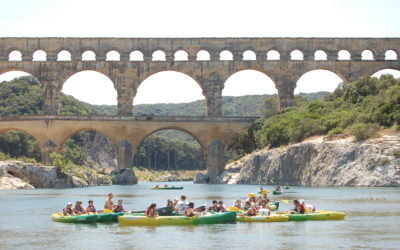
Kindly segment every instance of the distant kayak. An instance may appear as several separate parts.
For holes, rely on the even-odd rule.
[[[98,220],[98,216],[97,214],[89,215],[83,215],[65,216],[60,213],[56,213],[58,214],[53,214],[51,215],[51,219],[56,222],[73,223],[96,223]]]
[[[118,218],[119,223],[124,226],[135,225],[145,225],[149,226],[149,225],[153,226],[160,225],[188,225],[211,224],[216,224],[234,222],[236,217],[236,213],[232,212],[225,212],[223,213],[209,214],[205,215],[189,217],[185,216],[167,216],[151,217],[141,216],[125,215]]]
[[[286,215],[274,214],[270,216],[263,216],[259,215],[253,216],[237,216],[236,219],[237,222],[285,222],[289,221],[289,217]]]
[[[272,191],[273,195],[280,195],[284,192],[280,191],[273,191],[273,193]]]
[[[183,187],[161,187],[155,188],[157,187],[151,187],[151,190],[172,190],[179,189],[183,189]]]
[[[317,220],[343,220],[345,216],[345,213],[341,212],[327,211],[317,211],[317,212],[301,214],[280,213],[275,213],[278,215],[286,215],[289,217],[289,221],[298,221]]]
[[[284,189],[290,189],[290,187],[284,187]]]

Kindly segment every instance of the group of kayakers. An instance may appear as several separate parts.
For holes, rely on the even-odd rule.
[[[118,200],[118,204],[114,206],[113,198],[113,194],[109,193],[104,205],[104,210],[98,210],[95,208],[93,200],[88,200],[88,205],[84,208],[82,205],[82,201],[78,200],[76,202],[74,207],[72,207],[72,203],[67,203],[66,207],[64,208],[63,209],[63,215],[66,216],[81,215],[85,214],[98,213],[102,213],[102,212],[107,210],[111,212],[117,213],[118,212],[126,212],[123,206],[123,200]]]
[[[200,215],[205,211],[212,212],[218,212],[233,211],[238,212],[238,216],[254,216],[258,214],[268,216],[271,214],[271,208],[268,204],[273,201],[268,196],[268,191],[260,187],[258,197],[253,193],[249,193],[243,205],[241,199],[236,199],[231,207],[227,208],[223,201],[213,200],[211,205],[207,210],[206,205],[195,208],[194,202],[188,202],[185,194],[180,195],[180,199],[176,198],[173,200],[168,198],[166,207],[170,207],[176,214],[190,217]],[[114,206],[113,198],[113,194],[109,193],[104,205],[104,210],[98,210],[95,208],[93,200],[88,200],[88,205],[84,208],[80,200],[76,201],[74,208],[71,203],[67,203],[66,208],[63,208],[63,214],[66,216],[78,215],[95,213],[110,212],[116,213],[127,212],[123,206],[123,200],[118,200],[118,204]],[[315,212],[315,206],[305,204],[303,200],[294,199],[293,202],[294,208],[290,210],[286,210],[286,212],[303,214],[306,212]],[[156,203],[151,203],[149,207],[145,211],[145,215],[148,217],[156,217],[158,216]],[[276,206],[280,206],[277,202]]]

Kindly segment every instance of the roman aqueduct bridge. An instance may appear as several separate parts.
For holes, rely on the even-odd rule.
[[[251,125],[252,118],[236,118],[222,117],[222,92],[226,80],[235,73],[244,70],[250,69],[262,72],[272,79],[278,92],[280,108],[294,105],[294,91],[298,79],[307,72],[318,69],[328,70],[338,75],[344,83],[356,80],[361,76],[373,74],[381,69],[391,69],[400,70],[400,39],[396,38],[0,38],[0,74],[15,70],[27,72],[38,79],[41,84],[43,92],[45,117],[27,117],[3,118],[0,122],[1,131],[18,129],[30,132],[39,142],[46,162],[49,151],[58,150],[62,142],[59,138],[84,129],[96,129],[102,131],[120,145],[119,162],[120,167],[131,165],[132,156],[141,138],[156,130],[171,128],[182,130],[194,136],[203,147],[211,180],[224,168],[223,154],[225,146],[234,133]],[[151,121],[139,121],[132,117],[133,100],[141,83],[150,76],[163,71],[175,71],[183,73],[195,80],[201,88],[206,101],[206,117],[191,118],[177,117],[169,119],[157,118]],[[59,117],[60,93],[65,82],[72,75],[83,70],[93,70],[108,76],[113,83],[118,95],[118,117]],[[94,55],[92,60],[82,60],[82,55],[89,51]],[[37,52],[45,55],[39,61],[34,57]],[[20,56],[20,60],[12,60],[12,55]],[[177,54],[183,55],[183,59],[177,60]],[[117,55],[110,60],[110,54]],[[136,134],[135,129],[142,131]],[[152,129],[146,130],[149,125]]]

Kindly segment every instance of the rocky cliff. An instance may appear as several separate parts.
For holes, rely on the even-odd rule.
[[[21,189],[44,188],[68,188],[92,186],[103,184],[111,184],[111,177],[92,171],[84,171],[80,172],[79,176],[72,173],[63,173],[58,168],[50,166],[42,166],[30,163],[25,163],[18,161],[4,161],[0,163],[0,189]]]
[[[219,177],[219,183],[242,184],[280,184],[316,186],[400,186],[400,133],[393,133],[376,138],[361,142],[354,142],[354,138],[346,136],[339,138],[317,138],[283,148],[274,149],[257,152],[231,164],[227,168]]]

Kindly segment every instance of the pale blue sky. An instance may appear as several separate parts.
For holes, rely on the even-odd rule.
[[[71,37],[275,37],[400,37],[400,0],[277,0],[273,1],[265,0],[256,1],[214,0],[191,1],[187,0],[110,0],[0,0],[0,37],[54,37],[58,36]],[[201,91],[192,79],[178,75],[179,73],[166,72],[149,77],[140,88],[134,103],[186,102],[203,98]],[[89,103],[100,104],[116,104],[116,94],[111,82],[106,78],[99,75],[84,72],[69,79],[64,87],[63,91]],[[273,83],[264,75],[256,72],[243,72],[229,79],[223,95],[234,95],[276,93]],[[296,92],[313,92],[321,90],[333,90],[341,80],[328,72],[317,72],[302,77],[297,84]],[[181,95],[168,94],[159,86],[162,82],[181,90]],[[16,76],[12,74],[2,74],[0,81]],[[97,92],[94,98],[93,87]]]

